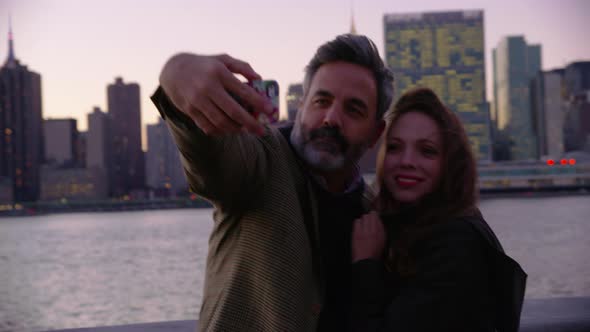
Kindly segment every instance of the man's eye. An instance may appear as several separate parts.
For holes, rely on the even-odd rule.
[[[362,111],[359,108],[355,107],[348,107],[347,109],[349,113],[355,114],[362,115]]]
[[[324,106],[328,105],[328,100],[324,99],[316,99],[314,102],[315,105],[320,106]]]

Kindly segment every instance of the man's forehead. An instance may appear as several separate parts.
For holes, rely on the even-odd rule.
[[[367,68],[354,64],[342,62],[336,62],[322,65],[311,79],[309,90],[309,94],[313,95],[319,93],[329,93],[333,95],[339,93],[343,93],[363,100],[367,100],[372,97],[376,99],[376,82],[371,72]]]

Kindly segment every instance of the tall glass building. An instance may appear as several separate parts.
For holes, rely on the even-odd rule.
[[[539,158],[534,126],[535,121],[531,106],[530,84],[541,69],[541,45],[527,45],[523,36],[510,36],[502,39],[498,45],[493,51],[494,101],[495,108],[493,112],[498,131],[506,132],[511,142],[510,154],[512,160],[535,159]]]
[[[491,160],[489,107],[486,101],[485,78],[483,11],[470,11],[438,12],[395,14],[384,15],[384,30],[386,62],[394,73],[396,83],[396,99],[407,90],[419,86],[429,87],[436,92],[445,104],[458,114],[465,127],[476,158],[480,161]]]

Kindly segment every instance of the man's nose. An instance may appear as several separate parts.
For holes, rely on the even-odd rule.
[[[341,124],[342,108],[339,104],[335,102],[327,109],[325,114],[324,115],[324,119],[323,123],[325,126],[341,128]]]

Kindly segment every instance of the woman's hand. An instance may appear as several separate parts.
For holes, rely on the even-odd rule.
[[[365,259],[382,259],[386,243],[386,234],[384,226],[377,212],[373,211],[355,220],[353,225],[352,244],[352,263]]]

